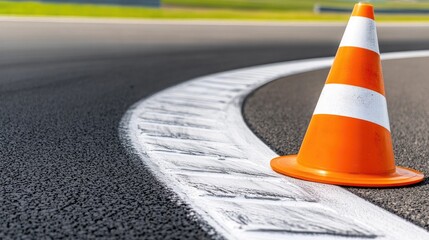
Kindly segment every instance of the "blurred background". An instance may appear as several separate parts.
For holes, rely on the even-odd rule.
[[[358,1],[348,0],[234,0],[47,0],[31,1],[9,0],[0,2],[0,15],[17,16],[73,16],[96,17],[134,18],[157,19],[212,19],[282,21],[343,21],[347,19],[353,5]],[[377,21],[429,21],[429,0],[375,0],[370,2],[376,6]]]

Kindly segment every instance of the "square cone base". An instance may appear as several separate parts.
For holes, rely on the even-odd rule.
[[[300,179],[316,182],[345,186],[368,187],[389,187],[402,186],[414,184],[422,181],[424,177],[422,173],[414,170],[402,167],[396,167],[396,171],[393,173],[385,175],[378,175],[358,174],[335,172],[331,172],[328,170],[316,169],[302,165],[297,162],[297,155],[291,155],[287,156],[283,156],[275,158],[271,161],[271,166],[273,170],[281,174]]]

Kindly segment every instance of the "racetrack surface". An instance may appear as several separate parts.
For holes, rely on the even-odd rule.
[[[428,58],[416,58],[412,59],[391,60],[383,62],[384,75],[396,163],[397,165],[417,169],[426,175],[425,181],[413,186],[397,188],[367,188],[347,187],[348,190],[424,228],[429,230],[429,216],[428,212],[429,200],[429,183],[428,179],[429,171],[429,124],[427,120],[429,116],[427,93],[429,89],[429,83],[427,79]],[[280,155],[297,154],[323,86],[329,69],[324,69],[284,78],[270,83],[253,92],[247,99],[244,106],[244,116],[248,124],[258,136]]]
[[[4,21],[0,25],[0,122],[2,127],[0,131],[0,191],[0,238],[79,238],[126,238],[169,239],[188,238],[209,239],[218,237],[208,226],[200,222],[192,213],[170,190],[165,188],[143,164],[121,144],[118,132],[119,124],[123,115],[132,104],[139,100],[167,87],[198,76],[248,66],[290,60],[334,55],[345,26],[334,25],[318,26],[263,26],[168,24],[134,24],[60,23],[19,21],[15,22]],[[381,52],[405,50],[429,49],[427,27],[389,27],[380,28]]]

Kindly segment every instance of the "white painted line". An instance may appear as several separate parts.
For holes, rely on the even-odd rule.
[[[340,47],[357,47],[367,49],[375,52],[380,54],[379,50],[377,34],[376,29],[376,24],[374,20],[365,17],[351,16],[341,41],[340,43]]]
[[[313,115],[320,114],[326,114],[350,117],[368,121],[379,125],[385,128],[390,132],[390,127],[386,100],[385,96],[377,92],[364,88],[350,85],[340,84],[325,84],[325,85],[320,96]]]
[[[429,232],[356,196],[340,187],[303,181],[277,174],[272,171],[269,164],[271,159],[277,155],[264,144],[248,129],[241,115],[242,102],[246,95],[258,87],[277,78],[330,66],[333,58],[322,58],[281,63],[242,69],[220,73],[195,79],[167,89],[137,103],[129,110],[122,120],[120,131],[125,144],[131,147],[164,184],[173,190],[207,222],[229,239],[341,239],[349,238],[358,239],[401,239],[405,236],[410,239],[429,239]],[[382,57],[388,59],[419,57],[429,57],[429,51],[387,54]]]
[[[198,19],[143,19],[122,18],[82,17],[69,17],[65,16],[57,17],[45,17],[9,16],[0,16],[0,22],[23,22],[46,23],[65,23],[88,24],[126,24],[133,25],[137,24],[148,25],[182,25],[189,26],[187,25],[218,26],[271,26],[275,27],[292,26],[308,27],[321,26],[339,26],[343,27],[347,24],[344,22],[308,22],[286,21],[278,21],[262,20],[258,21],[252,20],[233,20],[211,19],[204,20]]]
[[[312,27],[346,27],[346,22],[331,21],[327,22],[323,22],[317,21],[313,22],[309,21],[302,22],[298,21],[282,21],[262,20],[258,21],[252,20],[232,20],[210,19],[205,20],[197,19],[151,19],[115,18],[91,17],[71,17],[63,16],[55,17],[37,16],[33,17],[25,16],[14,16],[12,15],[8,16],[4,15],[0,17],[0,22],[20,22],[43,23],[60,23],[93,24],[105,24],[146,25],[185,25],[220,26],[268,26],[277,27],[289,26]],[[429,22],[387,22],[377,23],[378,27],[429,27]]]

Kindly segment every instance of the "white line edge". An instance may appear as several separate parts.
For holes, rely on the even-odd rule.
[[[250,20],[232,20],[210,19],[205,20],[199,19],[148,19],[117,18],[89,17],[70,17],[64,16],[58,17],[36,16],[32,17],[15,15],[0,15],[0,22],[22,22],[45,23],[65,23],[88,24],[126,24],[133,25],[137,24],[148,25],[188,25],[219,26],[271,26],[275,27],[288,26],[313,27],[315,26],[328,27],[345,27],[348,22],[331,21],[333,22],[291,21],[280,21],[262,20],[258,21]],[[429,22],[379,22],[376,26],[383,27],[420,27],[425,28],[429,26]]]

